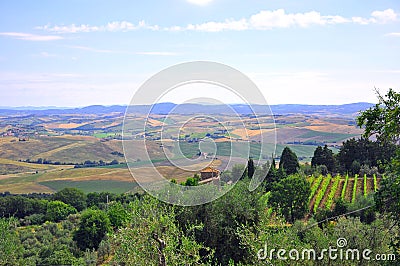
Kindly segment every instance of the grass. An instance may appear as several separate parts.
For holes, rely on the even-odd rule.
[[[93,192],[100,192],[105,191],[115,193],[124,193],[129,191],[135,188],[137,184],[133,182],[120,181],[110,180],[99,180],[79,181],[56,180],[52,181],[48,181],[40,182],[39,184],[50,188],[55,191],[58,191],[64,188],[71,187],[78,188],[86,193]]]

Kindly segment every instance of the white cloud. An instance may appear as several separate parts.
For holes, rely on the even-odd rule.
[[[213,1],[214,0],[187,0],[188,3],[189,1],[189,3],[201,6],[203,6],[207,5]]]
[[[375,21],[373,22],[380,23],[385,23],[389,22],[394,21],[397,19],[397,15],[394,11],[393,9],[387,9],[383,11],[375,11],[371,13],[371,15]]]
[[[379,11],[373,11],[370,18],[354,17],[352,17],[352,21],[355,23],[363,25],[374,24],[372,23],[384,24],[398,20],[397,19],[397,13],[392,9],[385,9],[387,10]]]
[[[84,46],[79,46],[73,45],[71,46],[67,46],[67,47],[80,50],[88,51],[98,53],[116,53],[116,51],[103,49],[98,49],[90,47]]]
[[[14,32],[0,32],[0,35],[3,36],[11,37],[17,39],[31,41],[51,41],[63,39],[63,37],[62,36],[52,35],[38,35],[26,33]]]
[[[247,21],[244,19],[240,19],[242,20],[227,20],[224,22],[209,22],[201,24],[193,25],[194,24],[190,24],[185,28],[188,30],[202,31],[209,32],[217,32],[225,30],[245,30],[249,28]]]
[[[122,32],[135,30],[142,29],[159,30],[159,25],[148,25],[145,21],[141,20],[136,24],[126,21],[116,21],[110,22],[105,25],[99,26],[92,26],[88,24],[74,25],[76,24],[66,25],[60,25],[62,26],[57,25],[53,26],[49,25],[35,27],[35,29],[43,30],[51,32],[64,33],[68,33],[91,32],[98,32],[102,31],[113,32],[122,31]]]
[[[156,51],[152,51],[154,52],[137,52],[134,54],[141,55],[146,55],[163,56],[174,56],[179,55],[178,53],[170,52]]]
[[[364,25],[371,24],[383,24],[396,21],[398,14],[392,9],[388,9],[381,11],[373,11],[370,17],[354,17],[348,18],[338,15],[321,15],[318,11],[313,11],[301,13],[286,13],[284,9],[279,9],[275,10],[264,10],[247,18],[235,19],[227,19],[223,21],[212,21],[196,24],[189,24],[185,26],[175,25],[168,27],[161,27],[157,25],[151,25],[142,20],[135,24],[128,21],[118,21],[110,22],[105,25],[97,26],[93,26],[86,24],[79,25],[71,24],[72,25],[52,26],[48,25],[35,27],[38,29],[52,32],[63,33],[94,32],[103,31],[105,32],[130,31],[142,29],[157,31],[161,30],[166,31],[191,31],[218,32],[231,30],[235,31],[250,30],[269,30],[277,28],[302,27],[304,28],[316,25],[322,26],[349,23]],[[198,2],[210,2],[199,0],[190,0]]]
[[[179,55],[179,53],[164,51],[150,51],[138,52],[126,51],[116,50],[100,49],[92,47],[84,46],[69,45],[65,47],[81,50],[97,53],[116,54],[137,55],[143,55],[162,56],[174,56]]]
[[[391,33],[385,34],[385,36],[400,37],[400,32],[393,32]]]
[[[294,26],[306,27],[314,24],[319,25],[323,25],[328,23],[328,17],[322,17],[319,12],[314,11],[303,13],[290,14],[286,14],[283,9],[279,9],[274,11],[262,11],[257,14],[250,17],[250,23],[252,28],[259,29],[285,28],[289,27]]]

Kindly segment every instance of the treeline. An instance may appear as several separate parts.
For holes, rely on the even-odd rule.
[[[75,164],[74,168],[81,168],[92,167],[105,166],[116,165],[120,164],[119,161],[114,159],[110,162],[106,162],[102,160],[97,161],[93,161],[87,160],[84,162],[79,164]]]
[[[128,203],[142,195],[138,194],[116,194],[108,192],[93,192],[86,194],[74,188],[66,188],[54,194],[41,193],[21,194],[12,194],[8,192],[2,193],[0,195],[0,217],[13,217],[18,218],[20,223],[25,225],[36,224],[40,224],[46,221],[56,222],[66,218],[70,214],[88,208],[96,207],[97,208],[104,208],[107,203],[114,201],[122,203]]]
[[[40,164],[61,165],[74,165],[74,168],[95,167],[100,166],[105,166],[121,164],[118,160],[113,160],[109,162],[106,162],[102,160],[97,161],[93,160],[94,161],[88,160],[80,163],[66,162],[62,162],[56,161],[54,162],[50,160],[41,158],[39,158],[36,160],[29,159],[23,160],[18,160],[21,162],[31,163]],[[111,153],[114,155],[121,156],[119,152],[115,152],[117,153]]]
[[[311,165],[314,170],[318,169],[320,173],[325,174],[329,173],[333,174],[338,173],[344,174],[348,173],[352,175],[358,174],[362,176],[365,174],[369,176],[378,175],[384,173],[387,166],[395,156],[399,147],[392,143],[378,140],[374,141],[362,137],[358,139],[353,138],[344,142],[337,155],[335,154],[325,145],[324,147],[318,146],[312,158]]]

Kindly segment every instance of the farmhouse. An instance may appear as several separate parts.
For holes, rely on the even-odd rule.
[[[210,167],[206,167],[200,171],[200,179],[201,179],[199,183],[203,184],[213,182],[214,184],[218,184],[220,179],[220,171],[217,169]]]

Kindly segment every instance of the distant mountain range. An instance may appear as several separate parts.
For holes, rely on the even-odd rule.
[[[148,105],[134,105],[129,108],[130,113],[148,114],[149,110],[154,114],[167,114],[172,112],[182,114],[220,114],[236,112],[243,115],[250,114],[254,112],[258,113],[265,113],[266,106],[256,104],[251,106],[244,104],[232,104],[227,107],[226,105],[210,105],[189,103],[185,104],[163,103],[159,103],[152,106]],[[293,104],[286,104],[270,105],[273,115],[298,114],[322,114],[349,115],[355,115],[360,111],[367,109],[375,105],[371,103],[362,102],[339,105],[315,105]],[[98,114],[121,113],[125,113],[127,106],[119,105],[107,106],[97,105],[87,106],[88,107],[76,108],[39,107],[0,107],[0,114],[3,115],[52,115],[75,114]]]

